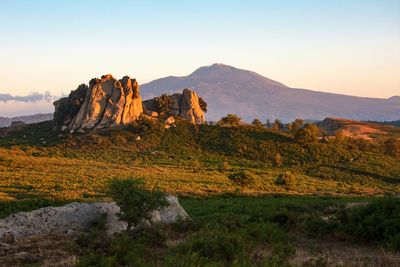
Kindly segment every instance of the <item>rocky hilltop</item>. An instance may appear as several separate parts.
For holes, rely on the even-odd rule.
[[[138,82],[136,80],[126,76],[119,80],[115,79],[111,74],[102,75],[101,79],[95,78],[89,82],[89,86],[82,84],[67,97],[60,99],[54,103],[55,108],[54,119],[55,127],[62,130],[79,131],[94,130],[123,125],[127,125],[138,119],[144,113],[159,112],[158,107],[154,104],[158,98],[146,101],[142,103]],[[204,113],[200,107],[199,98],[197,93],[188,89],[184,89],[182,94],[176,94],[167,97],[174,100],[168,103],[172,106],[170,114],[181,117],[193,123],[200,124],[205,123]]]
[[[182,93],[176,93],[168,96],[172,101],[168,105],[169,110],[172,115],[179,116],[188,121],[194,124],[205,124],[205,118],[204,111],[200,104],[200,99],[196,92],[188,89],[184,89]],[[160,111],[159,102],[160,96],[152,99],[144,101],[143,104],[143,108],[146,114],[150,115],[155,112],[159,113]]]

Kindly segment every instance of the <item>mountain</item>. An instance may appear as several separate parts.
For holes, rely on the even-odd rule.
[[[183,88],[193,88],[208,104],[207,119],[216,120],[229,113],[237,114],[248,122],[257,117],[262,120],[279,118],[284,121],[291,121],[297,118],[320,120],[327,117],[342,117],[357,120],[374,120],[378,121],[391,120],[398,120],[400,116],[400,96],[396,96],[386,99],[360,97],[314,91],[306,89],[291,88],[285,85],[262,76],[254,72],[233,67],[222,64],[216,64],[209,66],[201,67],[188,76],[178,77],[172,76],[155,80],[141,86],[141,95],[146,99],[165,93],[173,93],[179,91]]]
[[[23,116],[9,118],[5,117],[0,117],[0,128],[10,126],[13,121],[21,121],[28,124],[51,120],[53,119],[53,113],[49,113],[45,114],[38,114]]]

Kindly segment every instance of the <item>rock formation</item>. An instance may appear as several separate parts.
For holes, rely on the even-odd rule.
[[[55,109],[54,118],[55,128],[57,129],[82,132],[88,130],[93,130],[129,124],[138,119],[145,109],[147,115],[156,118],[160,112],[160,98],[164,101],[169,108],[172,115],[179,116],[188,121],[195,124],[201,124],[205,123],[204,112],[201,107],[201,102],[196,92],[186,89],[183,90],[182,94],[174,94],[170,96],[163,95],[163,96],[142,102],[137,81],[126,76],[117,81],[111,74],[101,76],[101,79],[95,78],[89,82],[89,86],[82,84],[67,97],[60,99],[54,103]]]
[[[205,117],[204,112],[201,107],[199,97],[196,92],[188,89],[184,89],[182,93],[176,93],[170,96],[172,103],[169,103],[169,111],[172,115],[179,116],[188,121],[194,124],[205,124]],[[143,101],[143,109],[145,113],[149,115],[155,112],[160,112],[158,103],[159,99],[157,97],[149,100]]]
[[[72,203],[61,207],[47,207],[28,212],[21,212],[11,215],[4,219],[0,219],[0,241],[5,243],[34,236],[53,234],[58,235],[66,235],[78,233],[87,230],[94,221],[100,218],[102,214],[107,214],[106,229],[109,235],[126,230],[127,224],[119,219],[117,215],[121,209],[114,203]],[[152,212],[151,222],[168,224],[182,220],[189,219],[188,215],[179,203],[177,198],[173,196],[167,196],[168,205],[161,209]]]
[[[85,85],[81,85],[67,97],[59,100],[54,103],[55,109],[54,120],[57,127],[70,130],[83,130],[98,129],[121,125],[125,125],[130,123],[137,119],[143,113],[142,104],[142,100],[139,91],[139,86],[136,80],[126,76],[117,81],[111,74],[103,75],[101,79],[95,78],[89,82],[89,87]]]

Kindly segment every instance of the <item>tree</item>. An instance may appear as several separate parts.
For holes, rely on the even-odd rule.
[[[234,114],[228,114],[228,115],[220,119],[220,122],[219,120],[218,125],[226,125],[235,126],[239,125],[239,123],[241,119],[240,117]]]
[[[261,121],[257,118],[256,118],[252,121],[252,125],[258,128],[264,127],[263,126],[263,125]]]
[[[299,129],[295,134],[294,139],[299,143],[304,145],[308,145],[313,143],[317,143],[318,142],[319,128],[314,124],[306,124],[303,128]]]
[[[157,111],[160,113],[168,114],[170,112],[170,108],[174,103],[174,101],[170,95],[163,94],[159,97],[156,97],[155,99],[155,103],[157,107]]]
[[[207,112],[207,108],[208,104],[205,102],[203,98],[199,97],[199,103],[200,107],[203,111],[204,112],[206,113]]]
[[[272,125],[269,119],[267,119],[266,122],[265,126],[266,124],[266,128],[271,128],[272,126]]]
[[[228,177],[232,183],[241,187],[242,187],[242,189],[246,186],[250,185],[254,182],[254,178],[253,177],[249,172],[242,170],[235,172],[228,175]]]
[[[288,126],[289,132],[294,133],[295,133],[303,126],[304,122],[305,121],[301,119],[297,119],[291,123],[290,130]]]
[[[273,129],[278,131],[282,129],[283,127],[282,123],[279,119],[275,119],[275,121],[273,125],[272,126]]]
[[[384,142],[385,154],[396,157],[400,157],[400,139],[390,138]]]
[[[149,219],[151,216],[151,212],[156,209],[167,205],[165,194],[159,191],[149,191],[144,188],[144,183],[140,180],[127,179],[123,180],[115,179],[110,182],[108,193],[121,209],[120,213],[118,215],[120,219],[127,222],[128,226],[128,231],[133,225],[137,225],[145,219]]]

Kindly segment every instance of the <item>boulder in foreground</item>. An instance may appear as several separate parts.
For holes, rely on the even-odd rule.
[[[127,229],[127,223],[119,220],[118,215],[120,208],[114,203],[71,203],[61,207],[47,207],[28,212],[21,212],[11,215],[4,219],[0,219],[0,241],[5,242],[9,242],[30,237],[53,234],[54,235],[68,235],[81,232],[87,230],[93,222],[99,219],[103,214],[107,214],[106,230],[109,235],[123,231]],[[177,198],[173,196],[167,196],[168,205],[166,207],[153,211],[152,215],[151,222],[168,224],[176,222],[180,220],[188,220],[189,216],[179,203]]]

